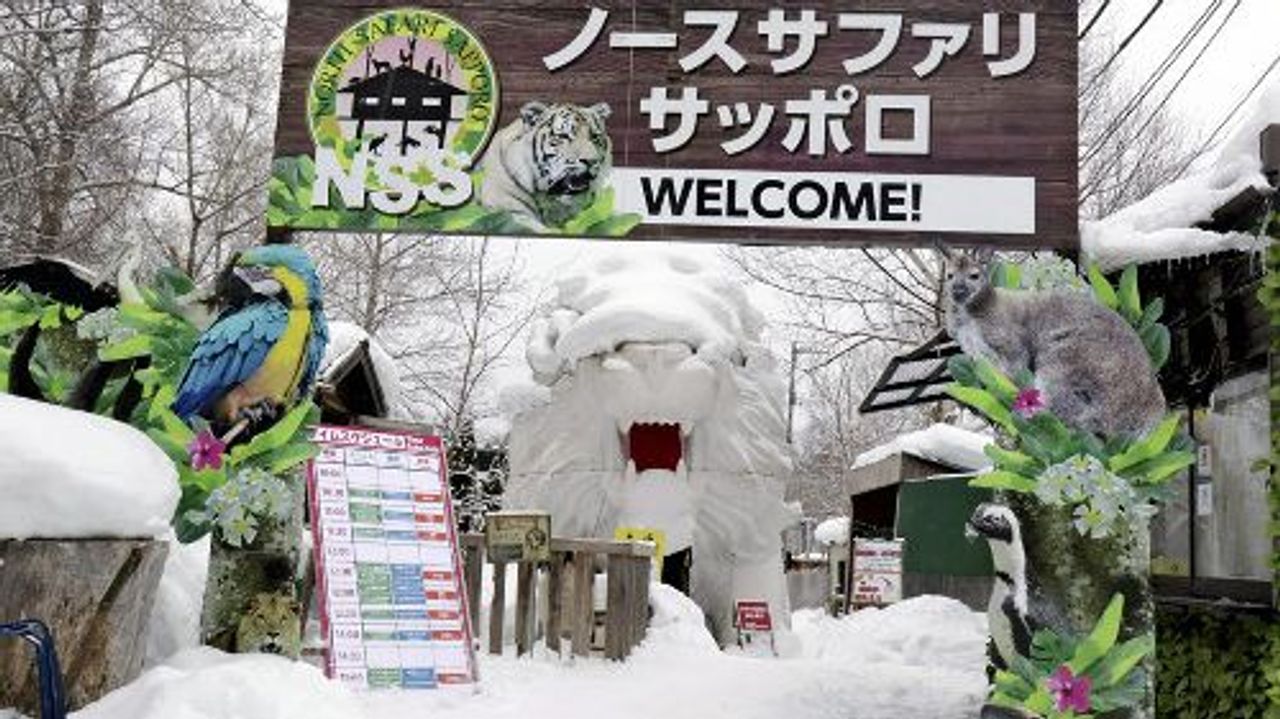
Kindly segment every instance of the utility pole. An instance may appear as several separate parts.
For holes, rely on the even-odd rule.
[[[786,427],[786,441],[789,446],[792,442],[793,436],[793,425],[794,413],[796,402],[796,366],[799,353],[798,342],[792,341],[790,347],[789,381],[788,390],[787,424]]]

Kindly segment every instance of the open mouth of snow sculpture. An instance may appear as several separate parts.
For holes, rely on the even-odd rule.
[[[627,452],[627,459],[634,463],[637,474],[653,469],[667,470],[675,473],[683,456],[682,427],[677,423],[633,423],[625,436],[624,446]]]

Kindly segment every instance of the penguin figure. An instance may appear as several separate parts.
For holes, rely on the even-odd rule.
[[[996,574],[988,607],[989,631],[996,649],[995,664],[998,669],[1008,669],[1014,655],[1029,656],[1035,631],[1045,628],[1061,631],[1066,628],[1065,616],[1035,591],[1027,567],[1019,520],[1009,507],[984,502],[977,507],[966,524],[966,535],[972,538],[981,537],[987,540]]]

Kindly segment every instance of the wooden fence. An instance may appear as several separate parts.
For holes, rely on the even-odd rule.
[[[647,543],[584,539],[552,538],[550,543],[551,561],[541,564],[517,562],[515,632],[517,656],[530,652],[534,642],[537,600],[537,568],[547,569],[547,620],[545,632],[547,648],[560,654],[563,639],[570,639],[573,655],[589,657],[596,618],[592,592],[597,558],[603,558],[607,579],[607,598],[604,622],[604,654],[608,659],[623,660],[643,638],[648,622],[648,588],[654,547]],[[468,534],[461,537],[464,559],[464,569],[471,615],[478,623],[480,614],[482,570],[485,559],[483,534]],[[507,562],[495,562],[493,576],[493,594],[487,632],[490,654],[502,654]]]

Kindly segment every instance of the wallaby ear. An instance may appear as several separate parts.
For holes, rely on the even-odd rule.
[[[983,246],[974,250],[973,255],[974,259],[979,263],[984,265],[988,264],[992,261],[994,254],[994,248],[987,246]]]
[[[587,107],[587,111],[597,116],[602,122],[611,116],[612,112],[610,105],[606,102],[600,102]]]
[[[942,255],[945,260],[950,261],[954,260],[954,255],[949,246],[940,239],[934,239],[933,244],[934,248]]]

